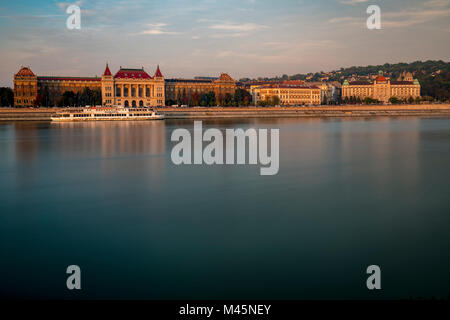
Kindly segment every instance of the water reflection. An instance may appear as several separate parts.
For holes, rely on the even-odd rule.
[[[61,150],[65,156],[70,156],[77,152],[81,151],[86,155],[93,155],[100,154],[104,157],[117,156],[125,156],[149,154],[156,155],[165,154],[166,150],[166,138],[165,121],[103,121],[101,122],[77,122],[55,123],[51,123],[51,129],[57,129],[59,134],[59,139],[55,141],[55,148]]]
[[[450,123],[447,119],[399,118],[353,119],[280,119],[204,120],[203,128],[280,128],[280,172],[277,176],[261,177],[257,166],[174,166],[170,162],[171,132],[180,127],[192,130],[194,120],[167,120],[163,122],[88,122],[52,124],[32,122],[0,124],[0,221],[0,273],[5,274],[0,293],[61,298],[68,294],[55,274],[61,273],[60,266],[79,261],[90,272],[92,284],[83,291],[84,297],[153,299],[200,298],[226,299],[235,298],[285,299],[374,297],[364,288],[364,267],[376,262],[388,270],[386,281],[390,289],[382,292],[382,298],[404,298],[414,292],[429,296],[447,294],[450,284],[448,273],[449,257],[441,253],[449,251],[449,193],[448,174]],[[24,278],[32,264],[35,272]],[[426,281],[416,282],[419,277],[426,277]],[[111,291],[111,278],[116,289]],[[334,268],[332,273],[327,269],[331,264]]]

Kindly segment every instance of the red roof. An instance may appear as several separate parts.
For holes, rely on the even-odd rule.
[[[226,73],[222,73],[219,78],[218,80],[223,81],[233,81],[233,79],[227,74]]]
[[[387,79],[383,76],[381,75],[377,77],[376,81],[379,82],[385,82],[386,80]]]
[[[163,76],[160,70],[159,66],[158,64],[157,69],[155,73],[154,77],[163,77]]]
[[[109,68],[108,64],[107,63],[106,68],[103,75],[106,76],[111,76],[112,75]]]
[[[415,83],[412,81],[391,81],[391,85],[412,85]]]
[[[101,81],[101,78],[97,77],[69,77],[49,76],[39,76],[36,78],[40,81],[92,81],[97,82]]]
[[[286,80],[282,82],[282,84],[291,85],[304,85],[304,81],[300,80]]]
[[[31,70],[30,68],[26,67],[22,67],[18,73],[17,72],[17,76],[35,76],[35,75]]]
[[[152,79],[152,77],[145,72],[143,68],[141,69],[123,69],[121,68],[116,74],[113,78],[126,79]]]
[[[262,89],[270,88],[277,89],[318,89],[320,88],[314,85],[299,85],[281,84],[269,84],[261,86]]]

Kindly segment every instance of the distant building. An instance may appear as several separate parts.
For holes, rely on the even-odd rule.
[[[385,78],[382,71],[380,71],[378,77],[373,81],[351,81],[345,80],[342,86],[342,99],[353,97],[359,98],[362,100],[368,97],[374,99],[378,100],[383,103],[387,103],[391,97],[395,97],[401,100],[420,97],[420,84],[417,79],[413,79],[411,74],[407,74],[404,80],[398,81],[392,81],[388,78]]]
[[[186,101],[195,94],[196,95],[207,94],[214,91],[217,101],[218,101],[224,98],[227,94],[234,96],[236,89],[236,81],[231,78],[228,74],[222,73],[219,78],[208,78],[204,77],[195,79],[166,79],[165,84],[166,102],[186,104]]]
[[[273,85],[255,86],[251,91],[256,106],[260,101],[270,101],[273,97],[277,96],[280,100],[280,105],[288,106],[301,105],[318,105],[322,103],[321,89],[317,86],[274,84]]]

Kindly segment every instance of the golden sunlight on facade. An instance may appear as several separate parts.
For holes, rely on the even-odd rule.
[[[236,83],[227,73],[222,73],[219,78],[213,79],[195,78],[197,79],[167,79],[165,83],[166,100],[176,103],[186,104],[187,98],[197,95],[206,94],[213,92],[218,100],[224,99],[227,94],[234,96],[236,89]]]
[[[150,106],[165,106],[164,78],[158,66],[153,78],[143,68],[139,69],[120,68],[118,72],[113,76],[107,64],[104,74],[102,77],[102,104],[105,106],[111,106],[116,105],[125,107]]]
[[[400,100],[410,99],[411,98],[415,99],[421,96],[420,91],[420,84],[417,79],[413,79],[412,74],[408,73],[402,76],[396,81],[392,81],[388,78],[384,77],[381,70],[378,77],[373,82],[367,81],[356,81],[350,82],[345,80],[342,87],[342,99],[353,97],[358,98],[362,100],[366,98],[376,99],[383,103],[389,102],[389,99],[394,97]]]
[[[278,96],[281,105],[285,106],[304,105],[319,105],[322,101],[321,89],[316,86],[295,85],[275,84],[269,85],[257,86],[252,89],[253,101],[257,104],[264,101],[269,101]]]

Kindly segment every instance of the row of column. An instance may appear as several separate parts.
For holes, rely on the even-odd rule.
[[[131,97],[142,98],[149,98],[154,97],[154,86],[152,85],[139,85],[126,84],[122,85],[115,85],[115,93],[116,97],[125,98]],[[143,90],[140,92],[139,88]],[[127,95],[124,94],[127,93]]]

